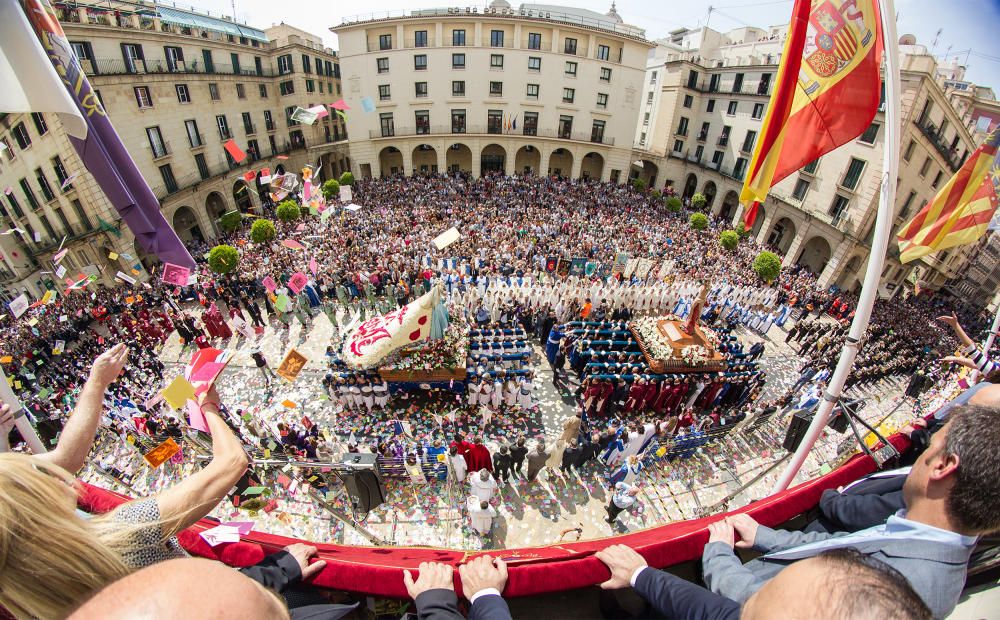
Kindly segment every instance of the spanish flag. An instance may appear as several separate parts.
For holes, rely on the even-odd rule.
[[[881,94],[880,66],[882,55],[882,38],[877,0],[796,0],[775,87],[740,197],[743,205],[750,205],[755,201],[763,202],[772,186],[802,167],[861,134],[870,124],[877,110]],[[749,210],[746,226],[752,228],[753,222],[749,216],[757,210]]]
[[[980,238],[987,230],[998,204],[998,188],[1000,184],[1000,162],[997,157],[1000,144],[1000,130],[994,130],[987,140],[977,149],[932,200],[926,204],[914,218],[903,227],[898,235],[901,262],[905,263],[940,250],[970,243]]]

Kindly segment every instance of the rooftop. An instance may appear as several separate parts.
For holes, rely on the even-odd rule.
[[[607,14],[571,7],[541,4],[522,4],[517,8],[508,8],[499,3],[486,7],[473,6],[389,11],[361,14],[345,17],[341,26],[405,18],[448,17],[477,17],[481,15],[500,18],[546,20],[553,21],[602,30],[635,39],[645,40],[645,30],[622,22],[621,18],[613,7]]]
[[[116,17],[125,17],[133,15],[139,15],[146,18],[159,18],[162,22],[179,26],[212,31],[237,37],[243,37],[265,43],[270,42],[264,31],[239,22],[232,17],[224,15],[213,15],[207,11],[197,11],[194,6],[184,7],[172,2],[152,2],[121,0],[68,0],[53,3],[54,8],[67,9],[86,8],[88,13],[97,16],[112,14]]]

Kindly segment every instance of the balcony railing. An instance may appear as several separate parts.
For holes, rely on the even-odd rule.
[[[218,75],[231,75],[253,77],[273,77],[278,74],[270,67],[263,67],[259,74],[254,67],[243,67],[237,70],[230,64],[217,63],[208,68],[200,59],[187,61],[169,62],[165,59],[150,59],[127,62],[123,59],[109,59],[105,58],[84,62],[84,69],[89,69],[91,75],[123,75],[146,74],[195,74]]]
[[[952,149],[949,145],[945,144],[942,136],[938,133],[938,129],[931,122],[927,121],[922,122],[918,119],[915,123],[923,135],[927,138],[950,167],[952,172],[956,172],[961,167],[962,163],[956,149]]]
[[[244,127],[246,135],[252,135],[256,134],[256,127],[254,123],[244,123]]]
[[[561,132],[556,129],[536,128],[532,134],[523,130],[511,131],[490,131],[488,126],[466,125],[464,131],[455,131],[451,125],[432,125],[426,133],[422,126],[419,134],[416,127],[404,127],[396,126],[392,136],[382,135],[382,131],[378,129],[369,131],[369,139],[376,139],[391,137],[403,137],[419,135],[447,135],[451,134],[460,135],[475,134],[517,136],[526,136],[561,139],[614,146],[614,138],[606,136],[593,136],[590,131]],[[600,138],[595,141],[591,138]]]
[[[769,96],[773,82],[768,84],[763,89],[761,83],[751,84],[744,83],[739,89],[734,89],[732,84],[726,85],[718,84],[713,86],[710,81],[702,81],[693,85],[685,82],[685,86],[690,89],[705,94],[735,95],[746,96],[758,96],[765,97]]]
[[[188,136],[190,147],[191,149],[198,148],[205,146],[205,139],[203,134],[199,133],[198,134],[190,135]]]

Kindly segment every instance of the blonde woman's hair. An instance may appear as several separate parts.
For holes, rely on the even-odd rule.
[[[135,533],[150,524],[133,525],[116,521],[108,514],[85,519],[75,513],[77,495],[74,476],[62,468],[38,459],[15,454],[0,454],[0,548],[0,603],[18,618],[39,618],[45,620],[64,617],[103,587],[132,572],[123,560],[123,552],[133,546]]]

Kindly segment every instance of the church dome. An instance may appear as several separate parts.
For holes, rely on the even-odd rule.
[[[612,2],[611,8],[606,14],[606,16],[612,18],[618,23],[623,23],[623,19],[621,17],[617,12],[615,2]]]

